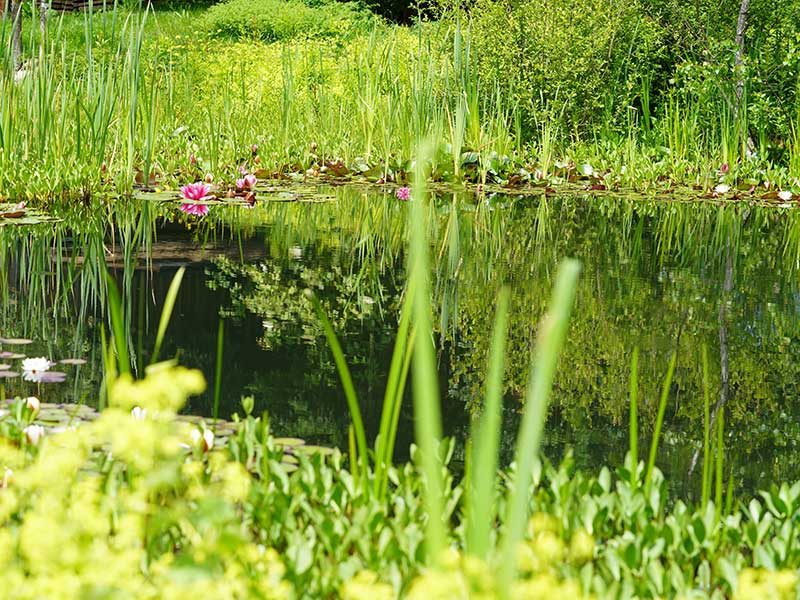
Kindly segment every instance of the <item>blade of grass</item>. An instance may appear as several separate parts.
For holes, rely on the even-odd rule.
[[[329,346],[332,352],[337,369],[344,391],[350,413],[357,445],[358,454],[354,457],[360,468],[363,477],[362,481],[363,485],[367,486],[368,453],[365,432],[361,412],[349,368],[340,344],[329,320],[321,304],[315,294],[309,291],[309,295],[323,329]],[[354,467],[354,471],[358,470]]]
[[[508,591],[516,571],[516,550],[525,530],[529,506],[529,491],[534,464],[540,444],[547,412],[547,408],[558,357],[562,348],[573,303],[580,266],[579,261],[568,259],[561,264],[558,270],[548,313],[540,321],[527,389],[525,407],[515,452],[516,474],[513,488],[510,493],[505,524],[505,536],[501,551],[500,584],[501,596],[508,598]]]
[[[396,391],[396,399],[393,406],[393,410],[387,443],[385,450],[385,454],[388,466],[393,456],[396,439],[402,401],[413,355],[413,350],[416,334],[416,330],[412,329],[410,334],[406,353],[402,367],[401,374],[401,378]],[[379,497],[384,497],[388,486],[388,474],[384,472],[382,486],[380,490]]]
[[[710,479],[711,475],[710,452],[710,397],[707,347],[704,343],[702,351],[703,384],[704,406],[704,425],[703,448],[703,462],[701,504],[703,508],[707,505],[710,499]]]
[[[442,467],[438,452],[442,433],[438,377],[430,312],[431,308],[428,223],[430,218],[426,186],[427,175],[426,166],[433,153],[434,144],[430,140],[421,146],[417,156],[414,180],[414,196],[410,203],[409,213],[411,236],[409,258],[409,273],[415,292],[413,299],[413,313],[414,325],[419,337],[413,353],[413,391],[415,436],[419,450],[420,465],[424,479],[424,504],[428,517],[426,524],[425,539],[426,558],[429,565],[438,563],[445,547],[445,538]]]
[[[409,351],[409,334],[411,311],[412,306],[409,300],[413,292],[410,288],[403,306],[396,341],[392,356],[381,416],[381,422],[375,448],[375,470],[374,491],[380,494],[384,484],[386,470],[391,460],[391,455],[387,453],[389,438],[396,436],[396,431],[390,432],[395,411],[395,404],[402,401],[403,389],[399,387],[401,380],[405,354]]]
[[[718,413],[717,424],[716,455],[715,478],[715,505],[718,519],[721,515],[723,495],[723,470],[724,448],[724,406],[720,406]]]
[[[213,404],[213,423],[214,431],[216,434],[216,426],[218,417],[221,392],[222,369],[224,334],[224,319],[220,318],[218,326],[216,363],[214,395]]]
[[[638,482],[637,471],[638,473],[638,367],[639,349],[637,345],[634,349],[631,364],[630,389],[630,412],[629,433],[630,455],[631,465],[630,482],[632,487],[636,487]]]
[[[502,399],[510,290],[506,287],[501,290],[497,302],[497,308],[489,356],[484,409],[471,437],[473,444],[467,503],[467,551],[484,559],[489,549],[491,527],[496,519],[493,503],[498,464],[498,452],[502,412]]]
[[[117,352],[117,365],[120,374],[130,374],[130,363],[124,325],[122,308],[120,296],[114,279],[108,271],[106,273],[108,292],[108,305],[113,335],[113,344]]]
[[[150,364],[155,364],[158,360],[164,337],[170,320],[185,271],[185,267],[181,267],[176,273],[171,283],[164,301],[164,305],[161,312],[154,349]]]
[[[676,363],[677,353],[673,351],[669,364],[667,374],[664,381],[652,440],[650,450],[645,480],[645,487],[650,482],[655,465],[656,456],[669,393]]]

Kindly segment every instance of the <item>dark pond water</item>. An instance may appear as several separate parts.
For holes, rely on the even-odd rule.
[[[479,409],[495,297],[501,285],[511,286],[512,302],[507,360],[503,453],[510,458],[537,324],[547,303],[557,262],[566,256],[581,259],[583,268],[565,350],[560,362],[546,434],[545,454],[557,461],[571,448],[578,466],[620,465],[628,446],[628,402],[631,353],[639,347],[641,454],[645,454],[670,356],[677,351],[677,367],[670,391],[658,464],[670,475],[672,488],[695,495],[699,468],[689,479],[689,465],[703,438],[703,350],[707,353],[712,407],[724,391],[726,466],[740,492],[798,476],[800,341],[798,267],[800,224],[795,210],[582,196],[525,198],[440,195],[430,215],[435,263],[433,301],[446,433],[458,439],[455,461],[461,461],[471,414]],[[26,228],[0,227],[0,335],[34,338],[32,346],[0,348],[50,358],[84,357],[87,365],[68,368],[68,382],[38,390],[45,400],[95,402],[102,374],[98,333],[105,320],[100,267],[105,259],[123,291],[131,352],[139,368],[149,360],[163,298],[178,267],[188,267],[161,356],[178,356],[182,364],[203,370],[213,390],[218,324],[225,320],[221,415],[239,410],[241,396],[254,396],[257,411],[269,411],[274,431],[344,448],[349,417],[329,349],[304,290],[314,288],[331,318],[350,362],[369,431],[376,432],[405,276],[405,205],[388,194],[338,188],[330,202],[270,202],[253,210],[215,208],[203,221],[180,214],[173,205],[150,202],[115,214],[113,231],[106,216],[65,209],[63,222]],[[408,401],[402,417],[398,459],[412,441],[413,419]],[[211,416],[213,393],[191,399],[187,411]],[[8,394],[38,391],[19,379],[5,381]]]

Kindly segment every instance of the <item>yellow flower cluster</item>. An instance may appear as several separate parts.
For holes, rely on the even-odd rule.
[[[407,598],[411,600],[496,600],[500,597],[494,572],[487,563],[473,556],[462,556],[452,549],[440,568],[427,571],[412,582]],[[546,567],[546,562],[563,556],[564,548],[551,543],[552,539],[548,537],[547,541],[533,549],[529,544],[522,545],[532,553],[520,552],[521,562],[520,577],[513,582],[509,593],[510,597],[521,600],[541,600],[553,598],[583,598],[581,587],[577,582],[560,578],[553,569],[537,570],[541,567]],[[541,556],[535,556],[536,549],[545,551]]]
[[[120,378],[111,392],[112,407],[91,424],[45,437],[35,458],[27,457],[23,450],[0,442],[0,472],[7,468],[13,473],[0,491],[0,590],[14,590],[15,599],[131,598],[189,600],[197,597],[291,599],[292,589],[283,579],[284,567],[275,551],[258,545],[240,519],[236,507],[248,494],[250,480],[242,465],[228,461],[222,453],[190,453],[180,443],[188,439],[187,432],[165,415],[174,414],[189,394],[203,390],[204,382],[199,372],[176,368],[159,369],[140,382]],[[131,406],[146,406],[148,417],[137,419],[127,409]]]
[[[378,576],[373,571],[361,571],[354,577],[346,582],[341,591],[341,600],[394,600],[395,596],[392,586],[386,583],[382,583],[378,580]]]
[[[736,591],[733,596],[733,600],[761,600],[765,599],[778,600],[792,600],[798,597],[798,576],[796,571],[786,569],[777,571],[772,571],[765,569],[746,568],[739,574]]]
[[[553,516],[543,513],[536,513],[530,518],[526,539],[517,549],[518,578],[513,582],[509,593],[512,598],[523,600],[532,600],[556,598],[584,598],[579,582],[562,578],[557,568],[567,560],[574,564],[581,565],[593,559],[595,546],[593,537],[583,528],[574,533],[568,546],[562,539],[560,524]],[[441,562],[439,568],[427,571],[413,581],[407,597],[411,600],[496,600],[499,596],[495,574],[491,566],[482,560],[469,555],[463,556],[451,549]],[[368,598],[368,593],[352,599]]]

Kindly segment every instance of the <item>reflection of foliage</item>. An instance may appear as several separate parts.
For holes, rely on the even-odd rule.
[[[582,459],[593,463],[602,462],[625,441],[631,354],[636,345],[642,350],[639,371],[641,428],[647,433],[654,422],[659,391],[671,351],[678,349],[678,364],[667,413],[667,463],[673,453],[690,454],[702,436],[702,385],[701,346],[708,345],[712,402],[716,402],[720,390],[719,303],[727,302],[726,327],[730,360],[730,392],[726,412],[727,443],[748,479],[763,477],[764,460],[785,477],[793,460],[776,461],[776,456],[800,444],[800,430],[786,425],[798,416],[796,382],[800,377],[800,353],[790,341],[800,337],[793,297],[797,292],[792,265],[782,250],[793,238],[780,214],[758,211],[746,219],[734,210],[700,206],[593,201],[585,204],[544,199],[525,207],[519,206],[501,225],[502,248],[493,250],[491,270],[475,260],[466,263],[457,280],[459,303],[450,356],[450,395],[475,407],[480,401],[494,310],[493,295],[502,282],[511,285],[513,295],[507,352],[506,395],[521,399],[526,383],[537,323],[548,302],[555,262],[568,255],[580,258],[584,265],[567,341],[555,384],[549,436],[585,449]],[[729,298],[722,298],[726,239],[730,238],[736,258],[733,290]],[[485,252],[466,236],[460,243],[465,252],[480,255]]]
[[[258,315],[262,320],[263,331],[258,341],[265,350],[277,349],[287,341],[295,342],[299,340],[316,343],[323,339],[323,334],[309,296],[309,291],[319,296],[331,322],[339,335],[348,338],[360,332],[386,328],[381,314],[376,308],[373,296],[367,294],[357,274],[343,274],[341,268],[335,265],[325,268],[313,268],[298,262],[279,265],[274,263],[238,264],[224,258],[216,260],[216,268],[208,272],[210,289],[226,289],[230,293],[231,307],[223,310],[224,316],[241,317],[248,313]]]

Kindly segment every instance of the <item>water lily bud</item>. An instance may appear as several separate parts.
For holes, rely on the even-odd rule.
[[[101,174],[105,174],[107,170],[107,166],[105,162],[104,161],[101,165],[100,172],[101,170]]]
[[[23,433],[25,434],[27,443],[34,446],[38,445],[39,441],[43,437],[45,432],[44,428],[40,425],[29,425],[23,429]]]
[[[261,160],[259,156],[256,155],[253,160],[254,164],[259,165],[261,164]]]
[[[191,438],[194,445],[201,445],[203,452],[208,452],[213,448],[214,442],[214,435],[212,430],[204,428],[202,432],[196,428],[191,431]]]
[[[22,201],[15,205],[15,210],[25,210],[26,208],[26,202],[24,201]]]
[[[256,144],[252,144],[251,149],[251,151],[254,156],[256,155],[258,150],[258,146]]]
[[[38,414],[40,409],[40,402],[38,398],[31,396],[26,399],[26,406],[31,412],[34,416]]]
[[[193,154],[191,154],[189,158],[189,161],[190,165],[194,166],[197,164],[197,160],[195,155]]]
[[[316,142],[312,142],[310,145],[310,149],[312,153],[315,153],[317,151],[318,147],[317,143]]]
[[[0,480],[0,489],[7,488],[11,480],[12,474],[13,476],[13,471],[7,467],[5,467],[4,474],[2,480]]]
[[[147,414],[147,410],[142,408],[138,406],[136,406],[131,410],[131,414],[134,420],[141,421],[145,419]]]
[[[204,177],[204,181],[209,184],[213,182],[214,178],[213,174],[211,173],[206,173]]]
[[[247,174],[247,168],[243,165],[242,165],[238,168],[238,172],[243,176]]]

